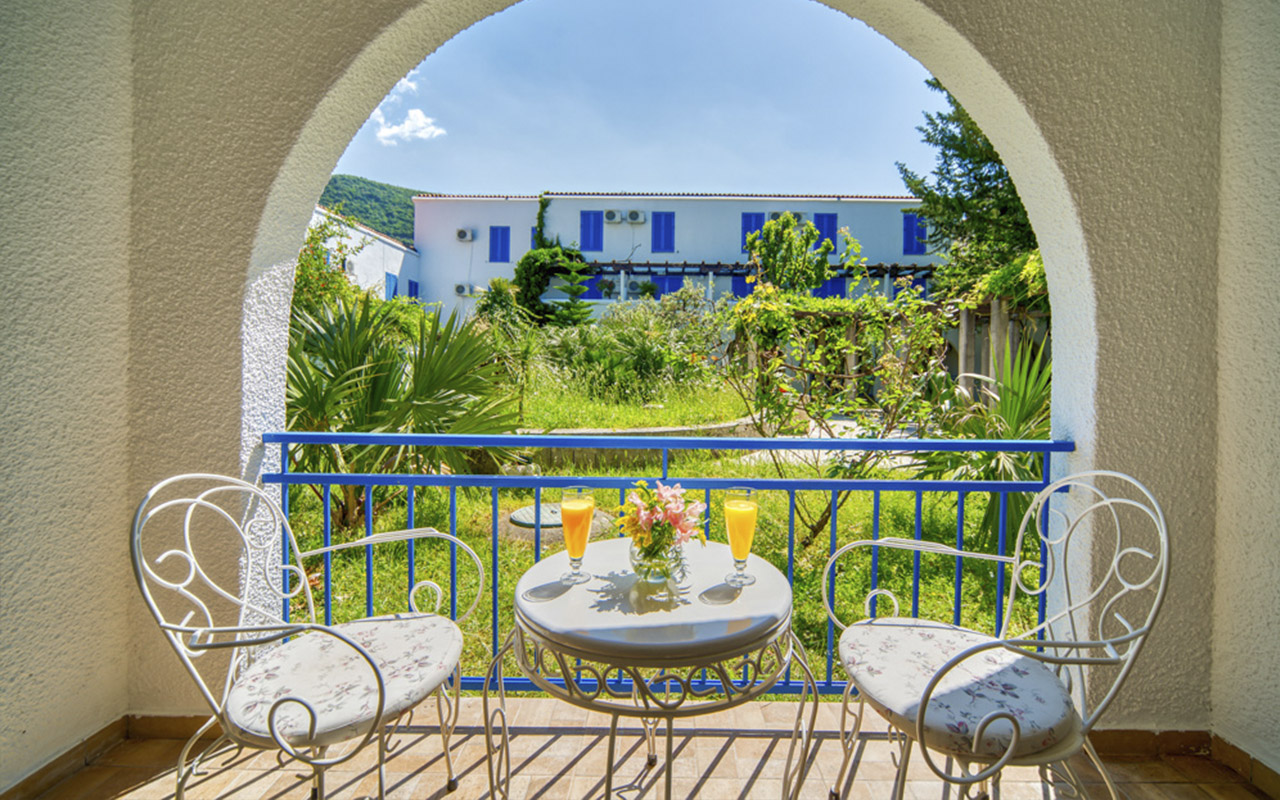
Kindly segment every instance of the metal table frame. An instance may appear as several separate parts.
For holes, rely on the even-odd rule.
[[[513,653],[520,672],[547,694],[579,707],[611,715],[604,797],[612,799],[618,722],[621,717],[638,718],[644,727],[649,768],[657,764],[656,737],[658,724],[666,720],[666,746],[665,797],[671,798],[674,719],[722,711],[750,701],[768,692],[793,667],[803,674],[803,682],[785,768],[782,797],[786,800],[798,798],[807,769],[818,704],[817,687],[802,645],[790,628],[790,616],[745,646],[747,651],[708,654],[695,658],[675,659],[647,658],[643,663],[580,650],[538,630],[516,607],[515,626],[489,664],[483,695],[490,796],[507,800],[511,774],[503,660]]]

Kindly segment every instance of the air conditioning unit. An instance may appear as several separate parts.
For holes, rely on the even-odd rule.
[[[624,219],[625,216],[623,211],[614,209],[604,211],[604,221],[607,223],[614,224],[621,223]]]
[[[456,230],[456,240],[460,242],[467,242],[475,240],[475,231],[468,228],[460,228]]]
[[[470,295],[471,290],[470,284],[462,283],[456,283],[454,286],[454,294],[461,297]]]
[[[641,285],[639,281],[635,280],[629,280],[627,288],[629,293],[639,293]]]
[[[629,224],[642,224],[646,221],[646,216],[645,212],[638,210],[630,210],[626,212],[626,219]]]
[[[772,211],[768,213],[767,219],[771,221],[778,221],[786,213],[790,213],[798,225],[804,222],[804,214],[801,212],[790,211],[792,212],[780,211]]]

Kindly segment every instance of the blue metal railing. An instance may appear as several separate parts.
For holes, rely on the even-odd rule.
[[[1005,556],[1008,542],[1008,495],[1039,492],[1050,480],[1052,454],[1074,451],[1073,441],[904,439],[806,439],[534,435],[477,435],[275,432],[263,434],[264,444],[280,444],[280,471],[263,474],[263,482],[283,485],[283,509],[289,515],[289,486],[322,486],[324,545],[332,543],[331,494],[332,486],[362,486],[366,508],[372,508],[373,488],[390,486],[407,488],[407,526],[415,527],[416,488],[431,487],[448,489],[450,533],[457,534],[458,488],[490,490],[490,653],[500,648],[499,612],[503,602],[499,589],[499,490],[534,490],[534,559],[542,559],[541,505],[543,489],[580,485],[619,490],[619,503],[638,479],[677,480],[687,490],[702,490],[708,507],[712,491],[740,486],[788,492],[787,578],[794,584],[796,553],[796,492],[830,492],[829,554],[838,548],[839,495],[849,491],[871,493],[872,539],[881,537],[882,495],[888,491],[914,494],[914,539],[923,539],[923,498],[925,493],[955,493],[957,502],[956,549],[964,550],[965,496],[976,491],[999,496],[997,553]],[[1041,455],[1041,480],[1021,481],[837,478],[719,478],[670,475],[670,452],[687,450],[877,452],[891,453],[966,452],[1032,453]],[[302,445],[489,448],[566,448],[592,450],[660,451],[662,474],[629,476],[312,473],[291,471],[292,447]],[[835,626],[828,620],[826,635],[826,670],[818,688],[825,693],[841,693],[845,684],[834,676]],[[365,613],[375,613],[372,546],[365,547]],[[1004,567],[996,575],[995,628],[1002,626],[1007,584]],[[450,615],[457,617],[458,572],[456,547],[450,546]],[[324,555],[324,619],[332,622],[332,560]],[[921,567],[919,552],[913,555],[911,614],[919,616]],[[963,571],[957,557],[954,582],[954,622],[961,622]],[[527,678],[507,675],[503,681],[510,691],[537,691]],[[880,587],[880,548],[872,548],[870,587]],[[773,691],[798,692],[803,684],[788,674]],[[462,688],[473,690],[483,688],[484,676],[465,675]],[[408,583],[414,585],[414,542],[408,542]],[[373,534],[373,514],[365,513],[365,536]],[[1045,610],[1042,596],[1037,615],[1042,622]],[[869,608],[877,614],[877,597]]]

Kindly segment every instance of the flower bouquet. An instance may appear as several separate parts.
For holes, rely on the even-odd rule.
[[[633,568],[642,581],[651,584],[664,584],[682,579],[684,572],[683,544],[696,537],[706,546],[703,530],[705,503],[687,500],[679,484],[667,487],[658,481],[655,489],[650,489],[647,482],[642,480],[626,495],[626,501],[616,510],[622,514],[616,523],[621,531],[631,539],[630,558]]]

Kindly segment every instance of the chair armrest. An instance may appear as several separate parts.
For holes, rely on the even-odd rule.
[[[246,626],[193,626],[182,624],[162,623],[159,628],[177,639],[184,649],[194,654],[210,650],[241,647],[250,647],[263,645],[304,632],[308,629],[310,623],[280,623]],[[237,637],[224,641],[213,641],[215,635],[226,635]],[[241,634],[263,634],[246,638],[239,638]]]
[[[483,594],[485,574],[481,559],[466,543],[453,535],[441,532],[433,528],[424,527],[376,534],[364,538],[298,553],[299,559],[321,555],[345,549],[427,538],[447,540],[467,553],[477,569],[479,578],[476,594],[466,611],[455,620],[460,623],[467,619],[477,606]],[[428,579],[416,583],[410,590],[410,605],[414,612],[422,613],[418,607],[416,597],[418,590],[425,587],[430,588],[435,591],[435,611],[438,612],[443,598],[443,591],[439,585]]]
[[[822,600],[829,618],[841,631],[847,627],[836,615],[830,601],[830,577],[835,563],[847,553],[855,549],[872,547],[932,554],[956,558],[994,561],[1007,564],[1016,565],[1017,561],[1015,557],[965,551],[943,544],[934,542],[893,537],[887,537],[878,539],[858,540],[842,546],[830,556],[823,570]],[[898,600],[889,590],[875,589],[868,594],[864,601],[864,608],[870,617],[870,600],[882,595],[887,596],[894,602],[894,616],[898,615]]]

